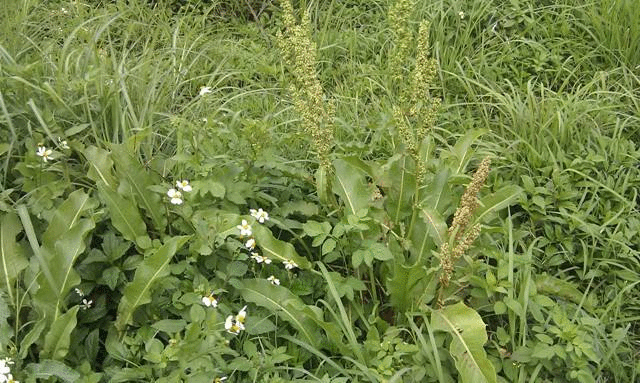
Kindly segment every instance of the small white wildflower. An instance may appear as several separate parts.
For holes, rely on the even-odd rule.
[[[81,297],[83,297],[85,295],[83,291],[81,289],[77,288],[74,289],[77,294]]]
[[[63,7],[60,9],[63,14],[67,14],[70,12],[65,8]]]
[[[269,216],[267,212],[266,212],[262,210],[264,209],[260,208],[258,210],[254,209],[250,209],[251,216],[253,217],[261,223],[263,223],[267,220],[269,220]]]
[[[207,94],[212,93],[211,87],[206,86],[202,86],[204,87],[201,87],[199,92],[199,96],[203,96]]]
[[[81,304],[80,307],[84,310],[91,308],[93,301],[91,300],[83,299]]]
[[[66,140],[62,140],[59,136],[57,139],[58,141],[58,145],[63,149],[70,149]]]
[[[237,227],[240,231],[240,235],[244,237],[245,236],[251,236],[252,234],[252,229],[251,227],[246,220],[242,220],[241,225],[237,225]]]
[[[215,296],[213,296],[213,294],[208,295],[210,296],[206,296],[202,298],[202,301],[205,306],[210,307],[217,307],[218,303],[218,302]]]
[[[219,377],[214,379],[213,383],[220,383],[226,380],[228,378],[226,377]]]
[[[272,275],[266,279],[271,282],[274,285],[280,285],[280,281],[277,277],[276,279],[275,276]]]
[[[245,247],[250,250],[253,250],[255,248],[256,244],[256,243],[255,239],[251,238],[245,243]]]
[[[271,259],[265,256],[260,255],[259,253],[253,252],[252,253],[251,258],[255,260],[258,263],[262,263],[269,264],[272,262]]]
[[[465,15],[466,14],[462,11],[461,10],[458,14],[460,18],[460,19],[464,19]]]
[[[190,192],[192,191],[192,187],[190,185],[188,180],[184,180],[180,181],[176,181],[176,187],[181,190],[185,192]]]
[[[287,260],[283,261],[283,263],[285,266],[285,267],[287,270],[291,270],[298,267],[298,265],[292,260]]]
[[[244,323],[246,316],[246,310],[247,306],[245,305],[238,313],[235,318],[236,321],[240,323],[244,324]]]
[[[51,157],[52,151],[51,149],[45,149],[47,148],[43,146],[39,146],[37,151],[36,154],[41,157],[42,157],[43,161],[46,162],[53,159],[53,157]]]
[[[171,199],[171,203],[175,205],[179,205],[183,203],[182,197],[182,193],[178,191],[175,189],[171,188],[167,193],[167,194]]]
[[[236,320],[234,320],[234,315],[230,315],[226,318],[225,323],[225,327],[226,331],[232,334],[237,335],[243,330],[245,329],[244,324]]]
[[[5,375],[0,375],[0,383],[5,383],[3,382],[10,383],[19,383],[19,381],[13,379],[13,378],[12,374],[9,373]]]
[[[0,362],[0,382],[2,382],[2,377],[5,375],[10,373],[10,366],[9,368],[8,364],[13,364],[13,363],[10,359],[6,358],[7,359],[1,359]]]

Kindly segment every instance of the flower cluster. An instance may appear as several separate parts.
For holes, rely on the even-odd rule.
[[[170,199],[170,202],[175,205],[179,205],[183,203],[183,199],[182,192],[191,192],[192,188],[190,185],[188,180],[183,180],[179,181],[176,181],[176,186],[178,190],[172,188],[168,190],[167,194]]]
[[[14,363],[14,362],[7,358],[3,359],[0,359],[0,383],[19,383],[18,381],[13,379],[9,365]]]
[[[235,316],[231,315],[228,316],[225,321],[225,327],[226,331],[232,334],[237,335],[243,330],[245,329],[244,323],[246,318],[246,310],[247,306],[244,306]]]

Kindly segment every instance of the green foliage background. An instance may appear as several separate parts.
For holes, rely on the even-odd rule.
[[[400,42],[388,15],[394,0],[293,1],[297,22],[309,14],[309,36],[316,48],[315,71],[326,110],[333,108],[331,151],[325,173],[311,134],[304,128],[289,87],[296,82],[275,35],[286,32],[280,1],[60,1],[14,0],[0,4],[0,358],[12,358],[11,374],[20,382],[208,382],[226,377],[227,381],[416,382],[632,382],[637,380],[640,301],[638,191],[640,183],[640,25],[638,0],[582,2],[572,0],[532,2],[514,0],[416,1],[405,28],[415,38],[421,20],[429,21],[429,54],[439,65],[422,101],[442,99],[437,121],[411,155],[393,114],[404,88],[420,53],[413,38],[400,69],[391,64]],[[492,168],[473,219],[483,232],[457,264],[449,288],[439,286],[441,246],[470,176],[484,156],[492,157]],[[237,230],[243,219],[251,223],[258,250],[274,262],[256,264]],[[236,336],[225,331],[225,320],[247,305],[246,329]],[[183,192],[184,204],[172,205],[165,193],[183,178],[191,181],[193,192]],[[262,207],[271,218],[261,225],[249,212]],[[202,297],[212,294],[220,301],[216,308],[203,306]],[[49,162],[36,154],[40,145],[53,150]],[[425,161],[424,180],[416,176],[418,161]],[[286,270],[282,262],[293,260],[299,268]],[[266,278],[273,275],[282,283],[273,286]]]

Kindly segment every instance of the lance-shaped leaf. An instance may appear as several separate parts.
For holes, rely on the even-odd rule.
[[[366,180],[364,171],[357,164],[353,164],[354,161],[347,158],[343,159],[338,159],[334,161],[335,172],[334,179],[332,184],[333,190],[342,200],[345,206],[347,215],[356,215],[360,210],[368,208],[371,198],[371,193]]]
[[[476,212],[476,221],[479,222],[485,221],[491,214],[501,210],[517,202],[522,193],[522,189],[518,186],[514,185],[508,185],[489,195],[483,197],[480,201],[480,206]]]
[[[301,268],[307,269],[311,267],[308,260],[298,255],[293,246],[289,243],[276,239],[268,228],[258,224],[259,225],[253,225],[253,235],[256,240],[257,246],[262,250],[263,254],[269,258],[277,260],[282,262],[292,260]]]
[[[397,224],[403,219],[411,215],[416,185],[415,175],[408,168],[410,161],[407,156],[395,155],[388,160],[386,164],[382,166],[383,174],[382,182],[386,192],[385,204],[393,222]]]
[[[191,236],[179,236],[171,238],[163,245],[152,254],[145,258],[143,262],[137,268],[133,281],[128,284],[124,289],[124,294],[120,302],[118,309],[118,315],[114,325],[120,332],[124,330],[127,324],[131,322],[133,314],[136,308],[151,301],[151,289],[154,283],[163,277],[169,275],[169,270],[168,266],[172,258],[175,254],[186,242]]]
[[[70,334],[76,326],[77,322],[76,316],[79,306],[76,305],[66,313],[58,317],[52,324],[44,339],[44,346],[41,352],[40,357],[58,360],[63,360],[66,356],[69,350],[70,342]]]
[[[147,236],[147,230],[144,222],[137,207],[132,201],[121,196],[114,190],[107,187],[101,182],[97,183],[98,190],[102,199],[105,203],[109,211],[111,220],[113,225],[122,235],[126,240],[135,241],[139,237]]]
[[[484,346],[488,339],[484,322],[476,311],[460,302],[432,312],[431,323],[433,329],[450,333],[453,338],[450,345],[450,352],[455,361],[456,367],[459,373],[459,381],[463,383],[497,383],[496,371],[485,353]]]
[[[140,163],[131,154],[126,148],[126,144],[112,146],[113,159],[116,166],[117,174],[121,181],[119,187],[120,192],[126,188],[126,194],[132,194],[142,209],[144,209],[151,218],[156,229],[163,232],[167,222],[166,218],[163,213],[165,211],[160,197],[157,193],[153,193],[148,190],[149,187],[160,184],[161,181],[159,176],[144,169]]]
[[[96,224],[89,218],[81,218],[90,213],[90,208],[94,205],[90,197],[79,189],[70,195],[68,199],[63,202],[54,213],[53,217],[43,237],[43,243],[39,251],[42,256],[42,267],[47,269],[49,276],[43,273],[38,276],[38,283],[40,287],[34,297],[34,302],[45,314],[48,321],[55,321],[60,314],[65,297],[71,288],[81,282],[80,278],[74,269],[74,265],[76,261],[86,248],[85,239],[94,228]]]
[[[87,176],[96,183],[101,182],[108,188],[115,190],[117,185],[117,181],[113,174],[113,163],[109,152],[103,149],[98,148],[94,146],[90,146],[85,149],[84,154],[91,166]]]
[[[299,337],[304,341],[315,346],[319,345],[318,329],[315,321],[308,317],[308,313],[305,311],[306,306],[302,300],[285,287],[272,285],[269,281],[262,279],[255,279],[251,280],[243,280],[240,292],[245,301],[254,303],[276,313],[282,319],[288,322],[298,330]]]
[[[28,266],[28,262],[22,253],[21,248],[15,241],[16,236],[22,229],[20,222],[16,215],[11,213],[2,216],[0,220],[0,287],[4,287],[8,293],[10,302],[14,302],[13,287],[16,279],[20,272]]]

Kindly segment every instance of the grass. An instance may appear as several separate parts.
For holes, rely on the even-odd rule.
[[[131,280],[146,248],[138,237],[129,240],[133,247],[108,266],[119,270],[111,280],[90,273],[85,254],[75,267],[86,286],[120,286],[103,299],[104,315],[95,314],[100,330],[77,329],[67,334],[96,353],[86,355],[72,344],[69,354],[56,360],[88,381],[109,381],[105,371],[118,371],[117,381],[180,381],[200,380],[196,375],[158,367],[176,362],[167,350],[171,341],[150,325],[160,320],[202,319],[199,326],[167,321],[155,326],[178,326],[174,342],[188,339],[216,350],[210,360],[185,346],[179,352],[194,365],[218,362],[233,381],[381,381],[449,381],[458,375],[445,333],[434,330],[429,311],[420,306],[387,319],[394,306],[385,296],[393,267],[377,258],[371,267],[351,267],[357,225],[374,221],[376,216],[341,218],[342,208],[322,206],[316,199],[312,176],[317,163],[286,90],[290,82],[274,37],[282,25],[279,5],[269,1],[240,4],[181,2],[42,2],[33,0],[0,7],[0,90],[0,218],[7,222],[15,210],[32,225],[14,241],[22,246],[35,245],[59,205],[76,188],[104,197],[90,170],[112,165],[86,156],[89,146],[107,150],[121,143],[157,182],[173,183],[171,174],[210,180],[208,192],[191,198],[209,209],[239,216],[250,206],[268,206],[274,215],[273,235],[319,263],[300,284],[292,273],[280,273],[279,279],[291,278],[292,299],[281,308],[292,312],[286,328],[297,329],[290,318],[303,318],[305,328],[323,341],[316,343],[297,337],[294,330],[279,335],[268,323],[280,324],[281,312],[250,300],[268,319],[263,331],[225,345],[219,330],[225,316],[184,309],[188,299],[159,294],[156,308],[131,312],[143,335],[127,334],[118,348],[106,319],[116,314],[126,281]],[[510,186],[521,188],[520,198],[507,209],[488,213],[474,251],[457,265],[456,296],[478,312],[487,326],[486,352],[501,382],[561,381],[630,382],[637,380],[640,305],[638,193],[640,188],[640,46],[640,4],[637,0],[585,2],[570,0],[535,3],[493,0],[452,2],[420,0],[411,18],[412,28],[422,19],[430,21],[430,51],[440,67],[429,94],[443,98],[440,118],[425,145],[436,148],[425,155],[434,183],[447,171],[446,201],[458,198],[469,179],[465,168],[490,152],[494,160],[485,196]],[[395,44],[386,19],[390,1],[298,1],[295,8],[309,10],[318,52],[318,75],[327,97],[336,103],[334,155],[384,162],[403,148],[393,118],[395,95],[386,56]],[[162,282],[167,291],[191,294],[216,280],[230,296],[220,311],[237,313],[241,300],[252,296],[240,277],[255,270],[240,267],[241,246],[219,236],[228,228],[203,212],[199,228],[187,210],[168,216],[167,232],[155,228],[158,242],[175,233],[206,233],[219,259],[205,258],[207,243],[189,244],[190,256],[177,252],[173,274]],[[28,291],[38,278],[25,268],[13,284],[0,284],[0,321],[8,320],[14,330],[0,334],[1,355],[17,359],[16,374],[22,382],[43,366],[34,350],[47,349],[31,325],[40,317]],[[58,136],[68,141],[73,153],[46,173],[34,153],[38,143],[59,143]],[[406,236],[397,228],[379,233],[396,257],[412,245],[392,238]],[[96,231],[108,230],[109,209],[101,205]],[[330,232],[321,235],[310,229],[311,220],[329,224]],[[79,239],[95,252],[104,244],[97,236]],[[368,171],[362,181],[392,193]],[[379,171],[413,166],[389,160]],[[148,185],[152,205],[159,201],[157,186]],[[441,211],[444,226],[456,207],[452,205]],[[423,267],[439,267],[435,257]],[[203,86],[211,87],[211,93],[198,95]],[[122,199],[128,183],[121,183],[119,192]],[[66,157],[58,146],[53,158]],[[65,380],[61,371],[48,378]],[[123,168],[116,160],[115,178]],[[16,305],[18,290],[25,302]],[[153,226],[148,216],[140,221]],[[336,233],[341,224],[347,234]]]

